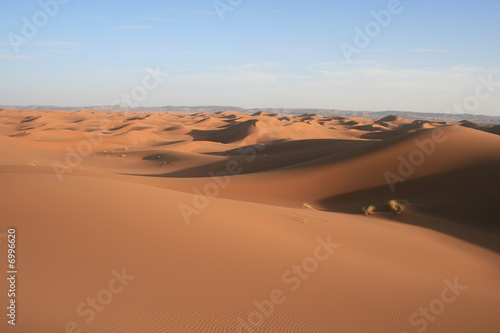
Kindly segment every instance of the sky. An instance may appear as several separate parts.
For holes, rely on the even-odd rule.
[[[192,0],[188,1],[150,0],[133,1],[99,0],[0,0],[0,105],[39,105],[82,106],[119,104],[131,106],[202,105],[228,105],[249,108],[277,107],[282,108],[319,108],[366,111],[389,110],[500,115],[500,0],[322,0],[308,1],[286,0]]]

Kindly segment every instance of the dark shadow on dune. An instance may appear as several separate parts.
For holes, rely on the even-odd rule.
[[[373,142],[368,141],[354,140],[325,139],[308,139],[304,140],[295,140],[291,141],[285,140],[279,140],[265,145],[265,152],[268,154],[282,154],[286,153],[307,154],[312,159],[315,157],[324,157],[325,150],[327,150],[329,155],[368,146]],[[253,147],[257,150],[262,150],[261,145],[251,145],[221,152],[207,153],[211,155],[230,156],[241,155],[241,151],[246,151]]]
[[[431,122],[419,120],[416,120],[411,123],[402,125],[401,127],[408,130],[412,130],[419,129],[423,128],[424,125]]]
[[[392,128],[395,126],[393,125],[383,121],[377,120],[379,121],[375,121],[374,124],[377,124],[387,128]]]
[[[152,126],[135,126],[131,128],[130,131],[140,131],[153,128]]]
[[[170,131],[180,129],[183,127],[179,125],[174,125],[176,126],[170,126],[163,129],[163,131]]]
[[[379,141],[355,140],[321,139],[287,141],[281,140],[264,145],[260,144],[245,146],[221,152],[204,153],[207,155],[226,156],[226,160],[209,164],[161,174],[130,174],[140,176],[163,177],[209,177],[211,172],[217,173],[226,169],[229,160],[236,160],[243,169],[240,174],[252,173],[278,169],[288,169],[308,167],[310,165],[317,165],[329,164],[357,157],[369,153],[373,153],[404,141],[429,130],[424,130],[407,133],[395,138]]]
[[[373,145],[375,142],[355,140],[317,139],[311,140],[283,141],[275,142],[265,145],[250,145],[222,152],[205,153],[206,155],[219,156],[226,156],[227,159],[206,165],[186,169],[168,173],[147,175],[143,174],[140,176],[165,177],[209,177],[211,172],[216,173],[227,170],[229,160],[236,161],[243,171],[239,174],[245,174],[292,167],[299,164],[307,163],[326,156],[330,156],[351,150]],[[157,160],[162,159],[157,157],[160,154],[156,154],[152,157],[143,159]]]
[[[461,126],[469,128],[478,128],[479,126],[478,124],[471,122],[467,120],[463,120],[459,122],[460,126]]]
[[[177,153],[167,152],[169,153],[162,152],[158,152],[158,153],[146,156],[142,158],[142,160],[149,161],[153,161],[157,162],[161,164],[169,164],[167,165],[174,163],[178,161],[184,160],[187,158],[186,157]]]
[[[359,122],[351,120],[352,121],[341,122],[341,125],[351,126],[358,125],[359,123]]]
[[[301,117],[300,121],[302,122],[311,121],[316,121],[319,117],[320,119],[320,116],[315,114],[310,114],[312,115],[304,115],[299,117]]]
[[[361,134],[361,138],[367,139],[378,140],[382,140],[399,136],[405,134],[409,132],[407,129],[397,128],[396,129],[390,130],[386,130],[375,132],[366,133],[362,135]]]
[[[389,115],[375,121],[375,123],[382,122],[391,122],[403,119],[398,116],[394,115]]]
[[[369,132],[377,131],[381,131],[381,129],[373,126],[374,125],[371,124],[367,125],[358,125],[351,128],[353,129],[365,131],[371,131]]]
[[[40,116],[29,116],[25,117],[23,120],[22,119],[20,123],[25,123],[34,121],[42,117]]]
[[[410,132],[406,132],[402,134],[382,140],[365,141],[357,140],[352,141],[344,140],[336,140],[341,142],[352,144],[351,149],[341,150],[334,154],[329,154],[315,160],[314,160],[313,164],[317,166],[324,164],[329,164],[353,158],[367,154],[373,154],[380,150],[382,150],[394,145],[397,145],[403,141],[411,140],[414,137],[422,134],[427,131],[431,131],[431,129],[422,129],[424,130]],[[312,163],[306,162],[291,166],[290,168],[303,167],[307,166]]]
[[[19,125],[17,128],[18,131],[27,131],[43,127],[47,125],[46,123],[43,123],[39,124]],[[79,130],[77,129],[72,129],[75,130]]]
[[[210,119],[211,118],[208,117],[204,118],[194,122],[193,124],[197,124],[202,123]]]
[[[310,165],[320,165],[333,163],[357,157],[368,153],[372,154],[391,146],[396,145],[403,141],[408,140],[416,136],[432,130],[433,129],[425,129],[417,131],[409,132],[380,141],[321,139],[286,141],[279,141],[265,145],[253,145],[230,150],[223,152],[206,153],[219,156],[238,157],[243,152],[248,151],[247,156],[253,152],[257,151],[269,155],[262,159],[256,158],[247,166],[247,170],[252,170],[243,173],[257,172],[274,169],[297,168],[306,167]],[[198,176],[196,172],[186,170],[170,174],[159,175],[166,177],[207,177],[206,172]],[[209,166],[214,168],[214,170],[221,170],[215,166]],[[261,155],[257,153],[257,158]],[[207,166],[202,167],[206,170]]]
[[[122,125],[112,128],[109,129],[109,131],[114,131],[119,130],[126,127],[132,125],[130,124],[126,124]]]
[[[186,134],[192,136],[194,141],[209,141],[223,143],[229,143],[238,141],[243,139],[249,134],[252,127],[259,121],[253,118],[252,120],[245,121],[238,123],[234,124],[230,124],[226,127],[222,129],[212,130],[193,130]]]
[[[31,134],[28,132],[20,132],[22,133],[12,134],[14,135],[9,135],[9,137],[20,137],[25,136]]]
[[[150,145],[153,147],[154,147],[170,145],[178,143],[184,142],[184,140],[179,140],[175,141],[167,141],[157,142]]]
[[[218,117],[216,118],[225,119],[235,119],[239,117],[238,115],[230,114],[231,115],[226,115]]]
[[[448,172],[395,184],[394,194],[387,185],[323,199],[319,203],[325,210],[337,212],[355,214],[360,213],[361,209],[370,205],[382,208],[389,200],[396,199],[407,200],[415,212],[456,222],[445,224],[427,222],[428,219],[416,219],[411,217],[411,213],[399,215],[395,214],[383,215],[399,222],[415,225],[439,231],[500,253],[500,225],[498,197],[500,186],[500,163],[473,167],[457,171]],[[479,236],[473,230],[479,230],[483,235]],[[485,239],[484,234],[488,234],[490,239]]]
[[[485,129],[481,129],[483,130],[490,133],[500,135],[500,125],[496,126],[494,126],[490,128]]]
[[[237,118],[233,119],[224,119],[221,121],[225,123],[228,124],[223,126],[229,126],[236,123],[237,121],[241,119],[242,118]]]
[[[151,116],[151,114],[146,114],[148,115],[141,116],[137,116],[131,117],[125,120],[126,121],[142,120],[143,120]]]

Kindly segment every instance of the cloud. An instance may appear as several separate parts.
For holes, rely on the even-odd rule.
[[[361,60],[357,61],[355,60],[353,61],[340,61],[339,64],[355,65],[368,64],[373,64],[378,62],[375,60]]]
[[[193,13],[202,15],[211,16],[215,16],[219,15],[216,11],[204,10],[196,10],[198,11],[193,11]]]
[[[272,62],[266,62],[264,63],[252,63],[237,65],[232,65],[228,66],[229,69],[236,70],[240,70],[257,69],[257,70],[265,68],[273,68],[282,67],[286,65],[287,64],[282,63]]]
[[[480,67],[474,67],[466,65],[458,65],[453,67],[452,66],[452,70],[456,72],[462,73],[464,75],[478,74],[490,71],[495,71],[498,69],[493,69],[493,70]]]
[[[243,72],[245,73],[240,73],[240,74],[231,78],[237,81],[246,81],[258,84],[274,83],[278,81],[279,80],[279,76],[273,74],[260,72]]]
[[[123,26],[116,26],[112,27],[113,29],[120,30],[140,30],[151,29],[155,28],[153,26],[145,25],[127,25]]]
[[[139,19],[151,21],[167,21],[169,20],[165,18],[153,17],[140,17]]]
[[[365,60],[363,61],[354,61],[350,62],[344,61],[332,62],[328,62],[314,63],[307,66],[308,69],[313,71],[314,73],[334,78],[344,77],[350,75],[353,73],[363,65],[372,65],[368,67],[366,66],[362,68],[378,69],[383,67],[383,65],[376,62],[376,60]],[[359,65],[354,67],[353,65]]]
[[[421,105],[427,103],[433,102],[448,100],[468,94],[477,86],[481,77],[487,77],[491,74],[499,72],[499,68],[479,68],[453,67],[451,68],[407,69],[392,70],[381,68],[359,68],[352,70],[347,69],[327,70],[321,71],[321,75],[311,82],[316,82],[317,87],[330,87],[331,91],[348,93],[352,95],[352,91],[362,91],[367,95],[373,96],[378,93],[382,96],[389,94],[394,98],[394,94],[401,94],[407,96],[408,102],[412,101],[416,105]],[[418,98],[427,99],[422,101]]]
[[[334,71],[330,71],[326,70],[328,71],[323,71],[323,74],[328,76],[335,77],[340,77],[345,76],[345,73],[344,72]]]
[[[64,41],[32,41],[28,44],[30,45],[43,48],[53,48],[70,47],[77,46],[78,44],[74,42]]]
[[[443,49],[439,49],[423,48],[413,48],[415,49],[411,49],[408,51],[414,52],[431,53],[440,53],[445,52],[447,51]]]
[[[66,41],[61,41],[39,40],[30,40],[27,45],[39,48],[68,48],[78,46],[78,44],[74,42]],[[11,43],[7,42],[0,42],[0,46],[11,46]]]
[[[23,55],[11,54],[0,54],[0,59],[17,60],[33,59],[37,59],[36,57]]]
[[[339,67],[339,65],[352,65],[373,64],[377,64],[377,60],[361,60],[359,61],[349,61],[327,62],[315,63],[308,65],[308,68],[315,69],[330,69],[335,67]]]
[[[319,63],[315,63],[308,65],[308,68],[314,68],[312,69],[321,68],[327,68],[332,67],[338,64],[338,62],[321,62]]]
[[[364,49],[363,52],[369,52],[386,53],[391,52],[391,50],[387,49],[374,49],[366,48],[368,49]]]

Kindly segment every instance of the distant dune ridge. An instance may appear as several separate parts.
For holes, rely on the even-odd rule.
[[[500,116],[492,116],[477,114],[464,113],[462,114],[450,112],[436,113],[423,112],[401,111],[391,110],[393,111],[360,111],[329,109],[305,108],[257,108],[247,109],[239,107],[229,106],[169,106],[147,107],[132,107],[116,105],[100,106],[70,107],[47,106],[35,105],[26,106],[10,105],[0,105],[0,108],[6,109],[19,110],[29,109],[36,110],[53,110],[76,111],[84,109],[99,112],[148,112],[152,113],[157,112],[194,113],[205,112],[214,113],[228,111],[236,111],[241,113],[252,114],[266,113],[288,115],[316,114],[326,116],[360,117],[372,119],[379,119],[388,116],[399,116],[407,119],[457,122],[464,120],[481,124],[500,124]]]
[[[493,118],[469,119],[407,119],[399,113],[381,115],[373,120],[359,114],[312,112],[301,114],[232,108],[201,107],[194,112],[188,107],[176,113],[155,109],[145,113],[89,109],[73,110],[0,109],[0,254],[8,250],[3,235],[10,226],[18,232],[19,283],[16,327],[0,321],[1,332],[396,332],[481,332],[500,333],[500,242],[498,210],[500,179],[500,132]],[[0,284],[1,293],[9,289],[5,278]]]

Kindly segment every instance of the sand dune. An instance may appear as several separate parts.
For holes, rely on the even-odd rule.
[[[15,226],[17,234],[18,278],[16,327],[0,321],[1,332],[396,332],[499,332],[500,280],[500,240],[497,213],[500,178],[500,141],[496,127],[476,124],[415,121],[390,115],[378,120],[321,116],[314,113],[300,116],[278,115],[261,112],[252,115],[230,112],[187,114],[161,113],[116,113],[16,110],[0,110],[0,251],[7,254],[5,232]],[[402,215],[391,212],[386,203],[393,198],[409,201]],[[364,216],[361,208],[375,205],[374,215]],[[0,283],[2,293],[10,289],[5,278]]]

